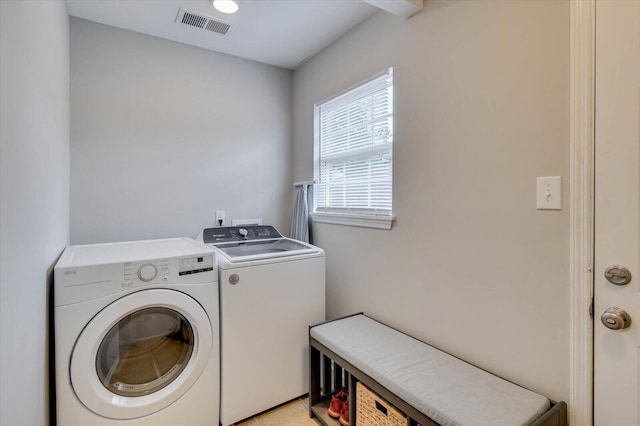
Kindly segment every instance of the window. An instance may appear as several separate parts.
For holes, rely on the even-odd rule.
[[[317,184],[315,188],[315,206],[313,218],[316,222],[334,223],[390,229],[392,220],[393,96],[393,80],[392,67],[382,73],[336,96],[315,105],[315,176]]]

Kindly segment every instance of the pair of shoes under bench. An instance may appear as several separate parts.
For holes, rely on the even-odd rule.
[[[334,396],[333,394],[330,405],[328,409],[328,414],[334,418],[338,418],[341,425],[345,426],[349,426],[349,398],[347,393],[343,389],[336,394]]]

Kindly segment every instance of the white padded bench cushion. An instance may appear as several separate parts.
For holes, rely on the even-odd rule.
[[[547,398],[493,375],[367,317],[362,314],[314,326],[310,331],[311,337],[379,383],[401,399],[440,424],[447,426],[519,426],[531,424],[551,407]]]

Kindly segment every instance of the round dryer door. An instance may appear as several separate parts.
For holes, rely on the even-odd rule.
[[[98,313],[86,326],[76,342],[71,358],[70,372],[72,385],[76,394],[86,407],[102,416],[115,419],[131,419],[151,414],[168,406],[182,396],[196,381],[205,367],[211,352],[213,334],[209,317],[198,302],[181,292],[163,289],[150,289],[131,294],[115,301]]]

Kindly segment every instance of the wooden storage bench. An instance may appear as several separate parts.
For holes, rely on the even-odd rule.
[[[555,403],[540,395],[500,378],[361,314],[351,316],[310,327],[310,382],[309,405],[310,416],[316,416],[321,423],[327,426],[334,426],[339,423],[327,415],[327,410],[332,394],[343,388],[349,389],[350,426],[360,426],[356,417],[356,383],[360,382],[406,416],[406,426],[428,425],[467,426],[567,426],[567,408],[564,402]]]

